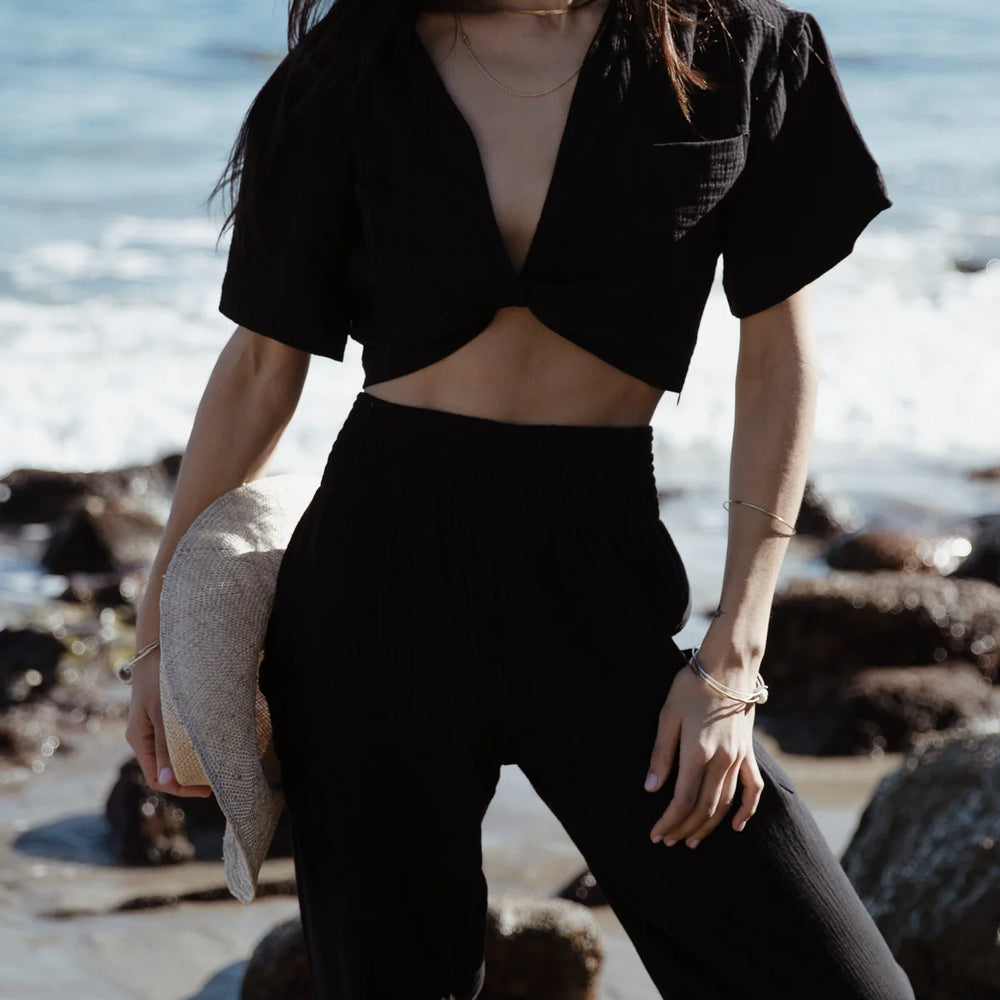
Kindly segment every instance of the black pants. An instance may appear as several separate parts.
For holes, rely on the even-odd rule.
[[[332,447],[320,487],[297,526],[282,561],[261,670],[261,686],[269,702],[293,832],[299,898],[317,1000],[470,1000],[481,985],[486,887],[481,868],[481,822],[503,765],[517,763],[579,848],[663,997],[673,1000],[905,1000],[913,992],[787,777],[758,744],[755,751],[767,784],[758,812],[740,835],[725,821],[696,849],[651,844],[648,831],[670,801],[673,779],[652,795],[643,788],[661,706],[684,657],[672,639],[689,614],[689,587],[683,564],[658,514],[650,428],[518,424],[390,403],[361,391]]]

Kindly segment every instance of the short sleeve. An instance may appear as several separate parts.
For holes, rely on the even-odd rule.
[[[820,28],[811,14],[796,13],[787,26],[776,61],[778,70],[752,108],[746,165],[723,208],[723,285],[732,314],[742,318],[779,303],[820,276],[851,253],[859,234],[879,212],[891,206],[881,173],[856,126]]]
[[[240,326],[312,354],[343,360],[354,313],[353,297],[348,274],[348,257],[358,236],[349,137],[345,115],[325,97],[294,118],[284,127],[272,160],[261,174],[255,233],[245,232],[238,222],[234,224],[218,311]]]

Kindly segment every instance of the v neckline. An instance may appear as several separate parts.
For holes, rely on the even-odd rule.
[[[588,46],[575,81],[559,141],[553,166],[534,231],[520,268],[516,267],[504,240],[491,195],[482,155],[477,138],[468,120],[455,101],[416,28],[416,15],[410,22],[411,41],[418,51],[418,56],[452,116],[456,121],[463,138],[471,152],[476,174],[475,183],[479,190],[478,196],[484,208],[494,246],[511,280],[517,285],[528,275],[533,257],[537,255],[540,234],[544,233],[547,220],[551,214],[554,192],[558,193],[561,174],[565,172],[568,151],[579,116],[578,106],[582,101],[581,92],[586,90],[589,78],[588,70],[600,46],[612,12],[619,0],[608,0],[596,30]]]

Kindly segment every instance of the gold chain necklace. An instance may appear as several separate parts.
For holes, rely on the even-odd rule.
[[[498,88],[511,95],[523,98],[533,98],[545,96],[563,87],[573,80],[581,71],[583,63],[575,69],[573,73],[563,81],[548,89],[536,92],[523,92],[515,90],[507,86],[490,73],[473,50],[468,36],[465,31],[457,7],[454,12],[456,28],[467,51],[479,70]]]

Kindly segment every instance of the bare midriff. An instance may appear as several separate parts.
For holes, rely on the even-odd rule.
[[[410,373],[365,387],[371,395],[400,404],[432,408],[510,422],[597,425],[648,425],[663,391],[620,370],[547,328],[527,308],[513,307],[500,310],[486,329],[444,359]]]
[[[366,387],[370,394],[389,401],[512,422],[629,425],[648,424],[663,391],[617,368],[548,328],[526,307],[501,308],[487,328],[445,358],[416,371]],[[513,268],[520,272],[526,262],[544,203],[573,94],[573,85],[561,86],[545,96],[526,100],[506,93],[487,79],[458,41],[453,13],[423,10],[415,27],[446,89],[474,135],[495,219]],[[566,16],[538,17],[466,12],[464,25],[478,52],[505,81],[524,90],[543,89],[547,83],[568,79],[583,58],[608,3],[603,0]],[[508,0],[508,5],[532,6],[532,0]]]

